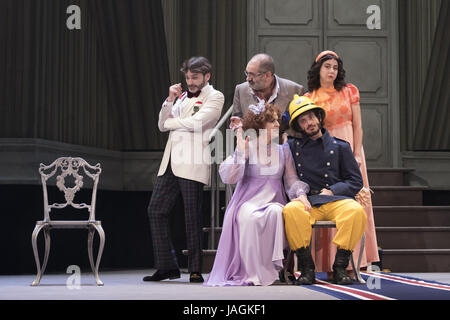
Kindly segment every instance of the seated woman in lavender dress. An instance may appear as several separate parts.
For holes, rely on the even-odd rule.
[[[278,273],[283,267],[283,249],[287,247],[287,242],[285,238],[282,208],[288,201],[286,193],[291,201],[295,200],[302,201],[306,206],[310,207],[306,194],[309,190],[309,186],[298,179],[288,144],[278,145],[279,124],[278,120],[280,115],[278,109],[271,105],[265,106],[252,106],[243,119],[243,129],[248,133],[253,131],[255,137],[250,140],[248,135],[244,140],[242,136],[242,128],[237,131],[237,146],[234,154],[229,156],[219,167],[219,173],[224,183],[229,184],[237,184],[235,191],[225,213],[222,231],[213,268],[205,285],[210,286],[255,285],[269,285],[278,279]]]

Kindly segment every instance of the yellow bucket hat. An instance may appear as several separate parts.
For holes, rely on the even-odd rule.
[[[290,116],[289,127],[292,127],[292,123],[297,117],[301,115],[301,114],[313,109],[318,109],[321,111],[322,115],[322,120],[325,119],[326,111],[322,106],[319,106],[314,103],[314,101],[309,98],[305,96],[300,96],[296,94],[295,93],[294,97],[289,106],[289,112]]]

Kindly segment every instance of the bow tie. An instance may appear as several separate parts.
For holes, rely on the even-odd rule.
[[[190,98],[194,97],[198,97],[201,92],[201,90],[198,91],[194,93],[191,93],[188,89],[187,93],[187,97]]]

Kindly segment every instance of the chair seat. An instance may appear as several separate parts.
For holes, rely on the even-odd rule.
[[[313,228],[336,228],[336,224],[332,221],[327,220],[323,221],[316,221],[315,224],[312,225]]]
[[[87,228],[92,225],[101,225],[101,221],[95,220],[96,221],[82,220],[65,220],[49,221],[45,221],[41,220],[43,221],[38,221],[37,220],[36,225],[47,225],[52,228]]]

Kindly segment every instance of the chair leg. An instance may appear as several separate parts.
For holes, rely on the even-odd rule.
[[[358,271],[357,275],[358,277],[358,281],[361,283],[366,283],[362,278],[360,274],[360,269],[363,253],[365,249],[365,240],[366,238],[365,233],[364,233],[361,240],[361,246],[359,255],[358,260]]]
[[[97,285],[102,286],[103,286],[103,282],[100,280],[98,272],[101,259],[104,247],[105,239],[105,234],[103,229],[101,225],[98,225],[94,224],[93,226],[97,231],[99,233],[100,241],[97,257],[96,263],[93,269]],[[90,244],[91,251],[90,255],[93,256],[92,251],[92,242],[93,244],[92,238]],[[93,257],[92,259],[91,268],[93,265]],[[93,234],[92,232],[92,236],[93,238]]]
[[[41,224],[42,225],[36,225],[33,231],[32,236],[32,243],[33,251],[35,259],[37,271],[37,275],[35,280],[32,282],[31,286],[35,286],[39,285],[42,274],[43,269],[42,271],[40,264],[39,255],[37,244],[37,239],[38,235],[41,230],[45,225]]]
[[[88,233],[88,253],[90,265],[93,272],[95,273],[95,266],[93,258],[93,240],[94,236],[95,228],[91,226],[89,226]]]
[[[365,232],[362,237],[360,246],[360,250],[359,254],[357,267],[355,267],[353,256],[353,253],[351,256],[351,261],[353,270],[355,274],[355,280],[362,284],[367,283],[362,278],[360,274],[360,267],[364,250],[365,242]]]
[[[42,276],[46,268],[48,260],[50,249],[51,238],[50,237],[50,229],[47,227],[45,227],[44,230],[45,247],[45,251],[42,269],[41,272]]]

